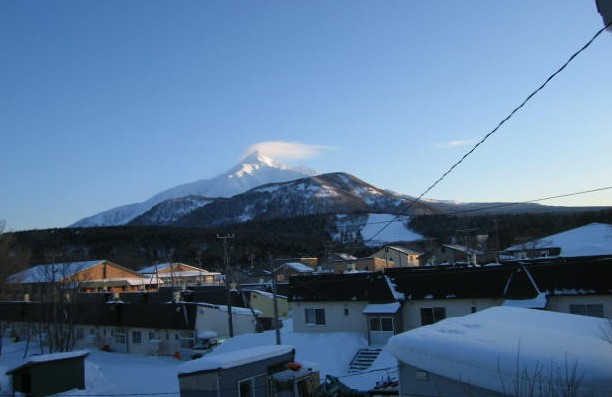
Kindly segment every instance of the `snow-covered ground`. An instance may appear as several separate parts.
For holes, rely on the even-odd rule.
[[[178,367],[185,362],[169,357],[153,357],[92,350],[86,360],[86,390],[77,390],[59,394],[66,396],[118,395],[133,394],[147,395],[162,394],[169,397],[179,396]],[[286,321],[281,333],[282,344],[293,345],[296,351],[296,362],[306,362],[318,364],[323,380],[327,374],[338,377],[349,387],[364,390],[371,389],[379,380],[387,380],[388,374],[397,375],[397,360],[384,350],[369,370],[362,373],[348,373],[349,364],[358,349],[368,346],[364,335],[353,333],[324,333],[318,334],[292,333],[291,321]],[[5,338],[2,354],[0,358],[0,395],[7,395],[11,394],[10,378],[4,375],[7,370],[23,362],[25,342],[11,342]],[[269,331],[264,333],[240,335],[227,341],[218,347],[211,355],[258,346],[275,344],[275,331]],[[30,346],[30,352],[35,354],[39,350]]]

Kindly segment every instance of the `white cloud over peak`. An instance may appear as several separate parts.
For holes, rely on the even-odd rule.
[[[259,152],[265,156],[281,160],[298,160],[312,158],[318,156],[322,151],[331,149],[330,147],[319,145],[304,144],[297,142],[271,141],[259,142],[248,147],[243,154],[243,158],[254,152]]]

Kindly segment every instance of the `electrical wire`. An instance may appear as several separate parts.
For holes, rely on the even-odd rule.
[[[424,191],[414,200],[410,204],[403,214],[405,215],[409,209],[422,199],[429,192],[441,182],[475,151],[479,147],[494,134],[521,109],[537,94],[546,87],[546,85],[564,70],[574,59],[591,45],[599,35],[612,25],[612,21],[594,34],[579,50],[572,54],[564,64],[553,73],[536,89],[527,96],[520,105],[516,107],[489,132],[466,153]],[[388,227],[393,222],[390,221],[365,242],[370,241]]]
[[[570,193],[523,201],[507,203],[503,203],[480,207],[467,209],[463,209],[446,213],[443,215],[449,215],[449,216],[473,212],[484,211],[494,209],[517,206],[525,204],[534,203],[555,199],[559,198],[563,198],[603,191],[612,189],[612,186],[593,189]],[[367,222],[363,225],[383,224],[405,221],[399,218],[405,215],[400,215],[388,221]],[[356,226],[359,224],[350,224],[350,226]]]

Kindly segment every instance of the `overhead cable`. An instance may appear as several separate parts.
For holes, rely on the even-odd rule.
[[[489,132],[466,153],[445,172],[414,200],[410,203],[404,214],[444,179],[480,146],[493,135],[522,108],[538,93],[545,88],[547,84],[563,71],[576,57],[590,46],[601,33],[605,31],[608,27],[612,26],[612,22],[595,33],[592,38],[587,41],[579,50],[572,54],[564,64],[553,73],[536,89],[527,96],[520,105],[516,107]],[[376,233],[366,241],[370,241],[387,228],[394,220],[391,220]]]

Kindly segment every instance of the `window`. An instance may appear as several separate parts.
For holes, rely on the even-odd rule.
[[[239,381],[238,385],[239,393],[239,397],[254,397],[254,378],[249,378],[251,379],[247,379]]]
[[[603,318],[604,316],[603,304],[571,304],[569,307],[570,313],[573,314],[583,315]]]
[[[141,344],[142,342],[142,335],[140,331],[133,331],[132,334],[132,343],[135,344]]]
[[[149,340],[153,340],[157,339],[155,332],[149,332],[148,336]]]
[[[308,325],[325,325],[325,310],[323,309],[318,309],[306,308],[305,311],[305,323]]]
[[[435,323],[445,318],[446,316],[446,309],[443,307],[435,307],[431,308],[421,308],[421,325],[427,325]]]
[[[391,317],[372,317],[369,319],[370,327],[370,331],[393,331],[393,318]]]
[[[125,344],[126,342],[126,335],[124,332],[116,331],[118,332],[114,332],[114,342],[117,344]]]

